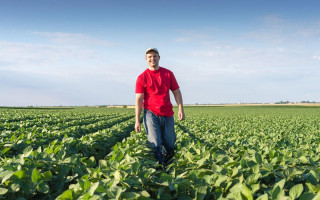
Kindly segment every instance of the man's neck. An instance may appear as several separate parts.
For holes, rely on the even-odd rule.
[[[149,68],[151,71],[155,71],[159,69],[161,67],[157,66],[154,66],[156,67],[149,66]]]

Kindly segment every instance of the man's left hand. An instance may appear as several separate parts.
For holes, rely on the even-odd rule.
[[[179,110],[178,113],[178,117],[180,121],[185,119],[185,115],[183,110]]]

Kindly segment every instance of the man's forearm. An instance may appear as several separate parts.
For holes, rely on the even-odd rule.
[[[139,121],[142,109],[142,106],[136,105],[136,118],[135,116],[137,122],[138,121]]]
[[[140,120],[141,110],[142,112],[143,99],[139,98],[137,98],[136,101],[135,112],[136,110],[136,122]]]
[[[173,91],[174,96],[177,104],[179,108],[179,109],[183,109],[183,104],[182,95],[180,89],[176,89],[178,90]]]
[[[173,91],[173,94],[175,98],[177,104],[179,108],[178,115],[178,116],[180,120],[184,120],[185,118],[184,110],[183,106],[182,95],[180,89],[176,89],[178,90]]]

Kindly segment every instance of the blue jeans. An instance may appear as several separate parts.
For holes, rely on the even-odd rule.
[[[143,120],[145,129],[146,129],[148,141],[154,154],[154,156],[159,163],[163,163],[170,159],[174,154],[176,138],[176,135],[174,127],[174,119],[172,115],[172,117],[158,116],[154,114],[154,113],[147,109],[144,109]]]

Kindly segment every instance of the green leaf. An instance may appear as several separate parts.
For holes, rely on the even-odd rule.
[[[285,195],[285,192],[279,187],[281,186],[277,186],[273,189],[272,193],[271,197],[273,198],[271,199],[279,199]]]
[[[229,193],[226,198],[229,199],[244,199],[241,194],[242,188],[243,190],[243,185],[242,183],[238,183],[236,184],[231,188]]]
[[[8,189],[0,187],[0,195],[3,195],[7,193],[8,191]]]
[[[196,199],[200,199],[200,200],[204,199],[205,195],[206,195],[208,186],[197,186],[199,187],[195,187],[196,195]]]
[[[142,191],[140,192],[139,192],[141,196],[146,197],[150,197],[150,194],[146,191]]]
[[[251,189],[252,189],[252,193],[254,193],[260,189],[260,184],[258,183],[256,184],[254,184],[250,185]]]
[[[2,178],[2,183],[1,181],[2,184],[6,181],[11,178],[11,176],[15,173],[12,171],[7,170],[7,171],[2,172],[0,178]]]
[[[255,154],[255,159],[258,164],[262,164],[262,159],[261,155],[257,152]]]
[[[243,194],[246,198],[245,199],[249,200],[253,200],[253,197],[252,192],[247,186],[243,184],[242,187],[242,191],[241,189],[242,196]]]
[[[132,164],[132,169],[135,174],[139,173],[138,172],[138,168],[139,170],[140,164],[137,162],[136,162]]]
[[[292,199],[296,199],[297,198],[302,194],[303,190],[303,185],[301,184],[299,184],[294,186],[290,189],[289,194],[289,195]]]
[[[233,177],[237,175],[239,171],[238,168],[233,168],[232,174],[231,177]]]
[[[68,189],[70,190],[65,190],[67,191],[63,192],[63,194],[57,197],[57,200],[70,200],[74,199],[73,196],[73,190],[72,189]]]
[[[91,186],[89,192],[91,196],[93,195],[95,191],[98,187],[99,186],[99,182],[97,182],[92,185]]]
[[[319,181],[318,176],[314,170],[311,170],[307,178],[307,180],[311,182],[313,185],[317,185]]]
[[[313,200],[320,200],[320,192],[312,199]]]
[[[185,157],[189,160],[187,161],[192,162],[193,158],[193,155],[189,152],[188,151],[185,155]]]
[[[42,193],[48,193],[49,191],[49,185],[45,182],[41,182],[41,183],[37,185],[37,190]]]
[[[216,179],[216,183],[214,185],[217,187],[219,187],[221,184],[222,183],[228,179],[228,176],[223,175],[219,175],[217,181]]]
[[[119,172],[118,170],[114,172],[114,179],[116,180],[120,180],[121,179],[121,175],[120,170]]]
[[[164,173],[162,173],[159,181],[162,182],[171,182],[172,180],[172,176],[168,174]]]
[[[20,189],[20,185],[16,183],[12,183],[10,187],[10,189],[14,192],[18,192]]]
[[[313,193],[309,192],[305,193],[304,193],[300,196],[299,200],[309,200],[314,198],[315,196]]]
[[[284,179],[280,180],[282,181],[277,182],[274,186],[272,190],[272,194],[271,195],[272,199],[278,199],[286,195],[285,194],[285,193],[283,189],[286,180]]]
[[[25,177],[25,171],[21,170],[17,171],[12,175],[14,175],[18,178],[21,179]]]
[[[114,199],[119,199],[123,189],[117,186],[114,186],[112,187],[106,191],[109,198]]]
[[[133,192],[124,192],[123,194],[122,192],[121,198],[128,199],[135,199],[141,196],[140,194]]]
[[[198,178],[197,171],[193,170],[189,172],[188,177],[189,179],[193,180],[197,180]]]
[[[274,189],[278,187],[282,190],[285,184],[285,181],[287,180],[283,179],[282,180],[276,183],[273,188],[274,188]]]
[[[50,181],[52,177],[52,175],[51,171],[47,171],[43,173],[42,172],[41,177],[42,177],[44,181]]]
[[[29,146],[25,148],[23,152],[24,157],[28,157],[30,154],[31,156],[31,154],[33,150],[32,146]]]
[[[247,166],[247,162],[243,157],[240,161],[240,164],[242,168],[246,168]]]
[[[263,194],[263,195],[257,198],[257,200],[268,200],[268,195],[267,194]]]
[[[214,177],[216,176],[212,175],[205,175],[204,177],[203,175],[203,179],[207,182],[205,183],[212,185],[210,184],[214,184]]]
[[[310,183],[306,183],[306,184],[308,187],[309,191],[310,191],[315,194],[319,192],[320,190],[320,185],[315,186]]]
[[[178,185],[178,190],[182,192],[186,191],[192,186],[190,185],[194,185],[189,181],[191,180],[186,179],[182,179],[182,180]]]
[[[172,199],[172,195],[167,191],[163,188],[159,188],[157,195],[157,199]]]
[[[259,173],[253,173],[255,174],[251,174],[246,180],[246,183],[249,185],[256,183],[257,181],[261,176],[261,174]]]
[[[12,147],[8,147],[4,148],[4,150],[2,152],[2,154],[4,154],[10,150],[11,148]]]
[[[40,172],[35,168],[34,167],[32,174],[32,182],[36,183],[40,182],[41,178]]]
[[[302,156],[298,159],[304,164],[308,164],[309,163],[309,159],[304,156]]]

